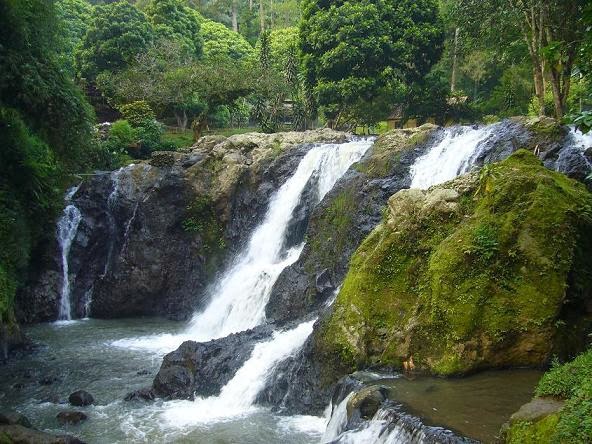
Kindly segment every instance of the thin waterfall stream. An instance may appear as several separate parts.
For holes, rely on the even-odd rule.
[[[69,203],[74,194],[78,191],[78,187],[73,187],[66,193],[65,200],[67,205],[57,225],[57,238],[61,253],[62,281],[62,286],[60,294],[58,320],[71,320],[73,316],[70,297],[70,284],[69,261],[70,248],[78,230],[78,227],[82,218],[80,211],[76,206]]]

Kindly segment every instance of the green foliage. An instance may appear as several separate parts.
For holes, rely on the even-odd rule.
[[[60,20],[60,35],[63,41],[63,49],[60,55],[61,63],[65,68],[71,78],[75,77],[75,66],[74,54],[76,49],[80,44],[90,25],[92,13],[92,6],[85,0],[57,0],[55,4],[57,16]]]
[[[230,58],[236,60],[248,59],[253,56],[254,52],[252,47],[241,35],[236,33],[219,23],[209,20],[203,20],[201,23],[201,30],[204,42],[203,47],[204,59],[211,60],[214,64],[216,59],[223,58]]]
[[[146,10],[146,13],[152,22],[156,38],[174,41],[178,42],[182,50],[186,51],[194,57],[200,57],[202,53],[203,42],[200,32],[200,20],[202,19],[196,11],[188,7],[186,1],[182,0],[151,0]]]
[[[130,124],[127,120],[118,120],[111,125],[109,132],[109,141],[113,143],[114,145],[122,148],[126,148],[130,146],[135,143],[136,139],[136,133]]]
[[[436,2],[431,0],[390,2],[382,0],[329,2],[318,0],[304,0],[303,5],[303,17],[300,29],[300,43],[303,56],[303,65],[307,80],[313,87],[318,102],[329,121],[341,127],[349,122],[374,123],[390,111],[389,106],[399,98],[406,85],[421,80],[429,71],[441,54],[443,35]]]
[[[120,106],[119,109],[124,119],[128,121],[131,125],[135,126],[139,126],[143,124],[147,121],[153,121],[156,117],[149,104],[145,101],[139,100],[141,101],[135,101],[131,103],[125,104]]]
[[[559,413],[548,416],[536,422],[522,422],[512,425],[509,431],[507,442],[512,443],[536,443],[540,442],[559,443],[588,443],[592,437],[592,350],[588,350],[577,357],[572,361],[561,365],[558,361],[554,362],[552,368],[543,376],[536,389],[536,396],[550,396],[566,400],[565,404]]]
[[[193,203],[187,207],[186,216],[182,223],[183,228],[187,233],[197,235],[201,240],[208,262],[205,267],[208,273],[213,274],[216,270],[216,265],[219,265],[219,261],[226,248],[226,243],[224,235],[224,226],[218,219],[214,202],[208,197],[202,196],[195,199]]]
[[[152,44],[154,37],[154,32],[151,24],[145,14],[126,1],[116,1],[118,2],[97,6],[93,10],[91,25],[83,39],[76,56],[77,60],[77,69],[79,76],[89,82],[94,82],[99,74],[105,71],[113,72],[126,68],[138,54],[143,52]]]
[[[592,350],[580,355],[572,361],[562,365],[556,359],[551,369],[541,379],[536,389],[536,396],[551,396],[566,399],[575,396],[584,382],[588,381],[592,381]]]

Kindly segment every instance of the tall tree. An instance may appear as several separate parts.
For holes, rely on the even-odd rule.
[[[146,15],[134,6],[125,1],[118,2],[94,7],[91,26],[85,36],[77,53],[77,69],[81,78],[92,83],[102,71],[116,71],[127,67],[137,54],[146,50],[154,40],[153,28]]]
[[[186,0],[151,0],[146,9],[146,13],[153,25],[154,31],[157,38],[178,42],[181,46],[183,50],[196,57],[201,56],[202,52],[203,43],[200,31],[200,24],[201,16],[194,10],[188,7]]]
[[[302,3],[303,17],[300,29],[300,42],[305,73],[331,126],[340,126],[362,120],[375,120],[380,117],[377,113],[368,114],[374,109],[386,114],[389,105],[396,99],[395,94],[409,84],[422,78],[439,58],[442,50],[443,30],[438,15],[437,3],[432,0],[402,0],[397,2],[382,0],[338,1],[306,0]]]
[[[587,0],[495,0],[484,2],[477,0],[457,0],[455,11],[467,28],[482,39],[490,41],[499,41],[499,36],[513,37],[517,33],[527,46],[531,64],[535,89],[540,115],[545,115],[545,93],[549,84],[553,93],[556,118],[561,118],[564,114],[570,89],[572,72],[585,31],[585,26],[583,18]]]

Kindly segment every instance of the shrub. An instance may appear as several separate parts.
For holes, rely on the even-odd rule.
[[[146,122],[155,120],[155,115],[153,111],[149,105],[146,101],[135,101],[128,104],[120,105],[119,110],[125,120],[127,120],[133,127],[144,125]]]

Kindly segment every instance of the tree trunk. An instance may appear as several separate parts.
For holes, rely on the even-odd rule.
[[[177,123],[177,127],[182,129],[183,130],[187,129],[188,119],[185,109],[181,112],[177,111],[174,112]]]
[[[259,14],[260,22],[260,32],[263,33],[265,32],[265,17],[264,4],[264,0],[260,0]]]
[[[273,0],[270,0],[270,20],[271,29],[273,29],[274,25],[274,4]]]
[[[460,29],[458,26],[455,30],[453,57],[453,62],[451,78],[451,93],[454,93],[456,89],[457,65],[458,61],[458,45]]]
[[[207,121],[207,117],[202,115],[194,120],[192,124],[192,126],[194,141],[196,142],[200,139],[203,132],[207,127],[208,126]]]
[[[238,32],[238,9],[237,0],[233,0],[232,3],[232,8],[231,12],[232,18],[232,24],[233,30],[234,32]]]
[[[249,10],[252,11],[253,9],[253,0],[249,0]]]

